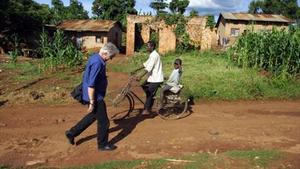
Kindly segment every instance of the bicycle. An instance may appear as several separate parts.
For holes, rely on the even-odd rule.
[[[135,80],[134,74],[131,74],[129,77],[127,82],[121,89],[113,91],[108,94],[108,99],[107,99],[110,104],[110,120],[120,120],[124,119],[130,115],[133,111],[135,107],[136,101],[138,101],[144,105],[144,102],[139,98],[137,94],[132,91],[133,83]],[[182,94],[182,88],[178,93],[174,93],[170,91],[166,92],[163,99],[163,105],[161,109],[155,111],[159,117],[165,120],[171,120],[180,119],[186,117],[192,113],[189,109],[189,104],[190,98],[185,98]],[[153,107],[157,109],[159,106],[161,98],[159,97],[154,97],[154,106]]]

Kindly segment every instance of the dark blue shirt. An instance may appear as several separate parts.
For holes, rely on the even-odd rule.
[[[90,57],[86,66],[85,71],[83,77],[83,100],[89,102],[88,89],[88,87],[94,88],[95,90],[95,100],[100,101],[104,99],[107,87],[108,81],[107,83],[106,70],[106,64],[102,57],[97,53],[95,54],[94,54]]]

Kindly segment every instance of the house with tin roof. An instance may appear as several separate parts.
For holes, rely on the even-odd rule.
[[[238,13],[222,12],[224,13],[220,13],[216,26],[217,30],[218,42],[219,45],[224,46],[230,45],[234,43],[237,37],[242,34],[248,29],[253,29],[254,31],[271,30],[274,28],[277,29],[284,29],[288,28],[289,25],[296,22],[286,17],[281,15],[269,14],[256,14],[242,13]]]
[[[100,49],[105,43],[110,42],[114,43],[117,47],[121,48],[122,36],[122,32],[121,25],[118,21],[106,20],[68,20],[60,23],[61,24],[56,25],[56,28],[59,29],[63,30],[65,34],[71,38],[76,44],[82,48],[89,49],[98,48]]]

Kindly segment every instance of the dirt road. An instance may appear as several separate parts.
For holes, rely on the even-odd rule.
[[[233,150],[272,149],[280,150],[287,153],[290,158],[286,160],[294,166],[300,166],[300,100],[295,101],[248,101],[228,102],[198,103],[192,107],[193,113],[188,117],[180,120],[172,121],[165,121],[154,115],[138,115],[122,121],[117,124],[111,123],[110,139],[118,146],[118,150],[111,152],[98,152],[96,148],[96,140],[95,136],[96,128],[96,123],[92,126],[76,139],[78,146],[73,146],[69,145],[64,135],[65,130],[75,124],[85,113],[86,108],[78,104],[56,106],[36,105],[19,106],[5,105],[0,107],[0,164],[12,166],[22,166],[32,164],[39,163],[45,166],[66,166],[85,165],[99,163],[114,160],[147,159],[176,156],[198,152],[216,151],[221,152]]]

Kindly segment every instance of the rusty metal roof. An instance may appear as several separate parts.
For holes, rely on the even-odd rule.
[[[61,29],[69,31],[75,31],[80,32],[84,31],[101,32],[106,32],[108,31],[118,23],[117,21],[107,20],[66,20],[68,21],[64,21],[56,26],[59,29]]]
[[[229,20],[235,20],[252,21],[258,21],[275,22],[292,23],[296,22],[286,17],[281,15],[271,14],[257,14],[241,13],[237,13],[223,12],[219,15],[224,17],[224,19]]]

